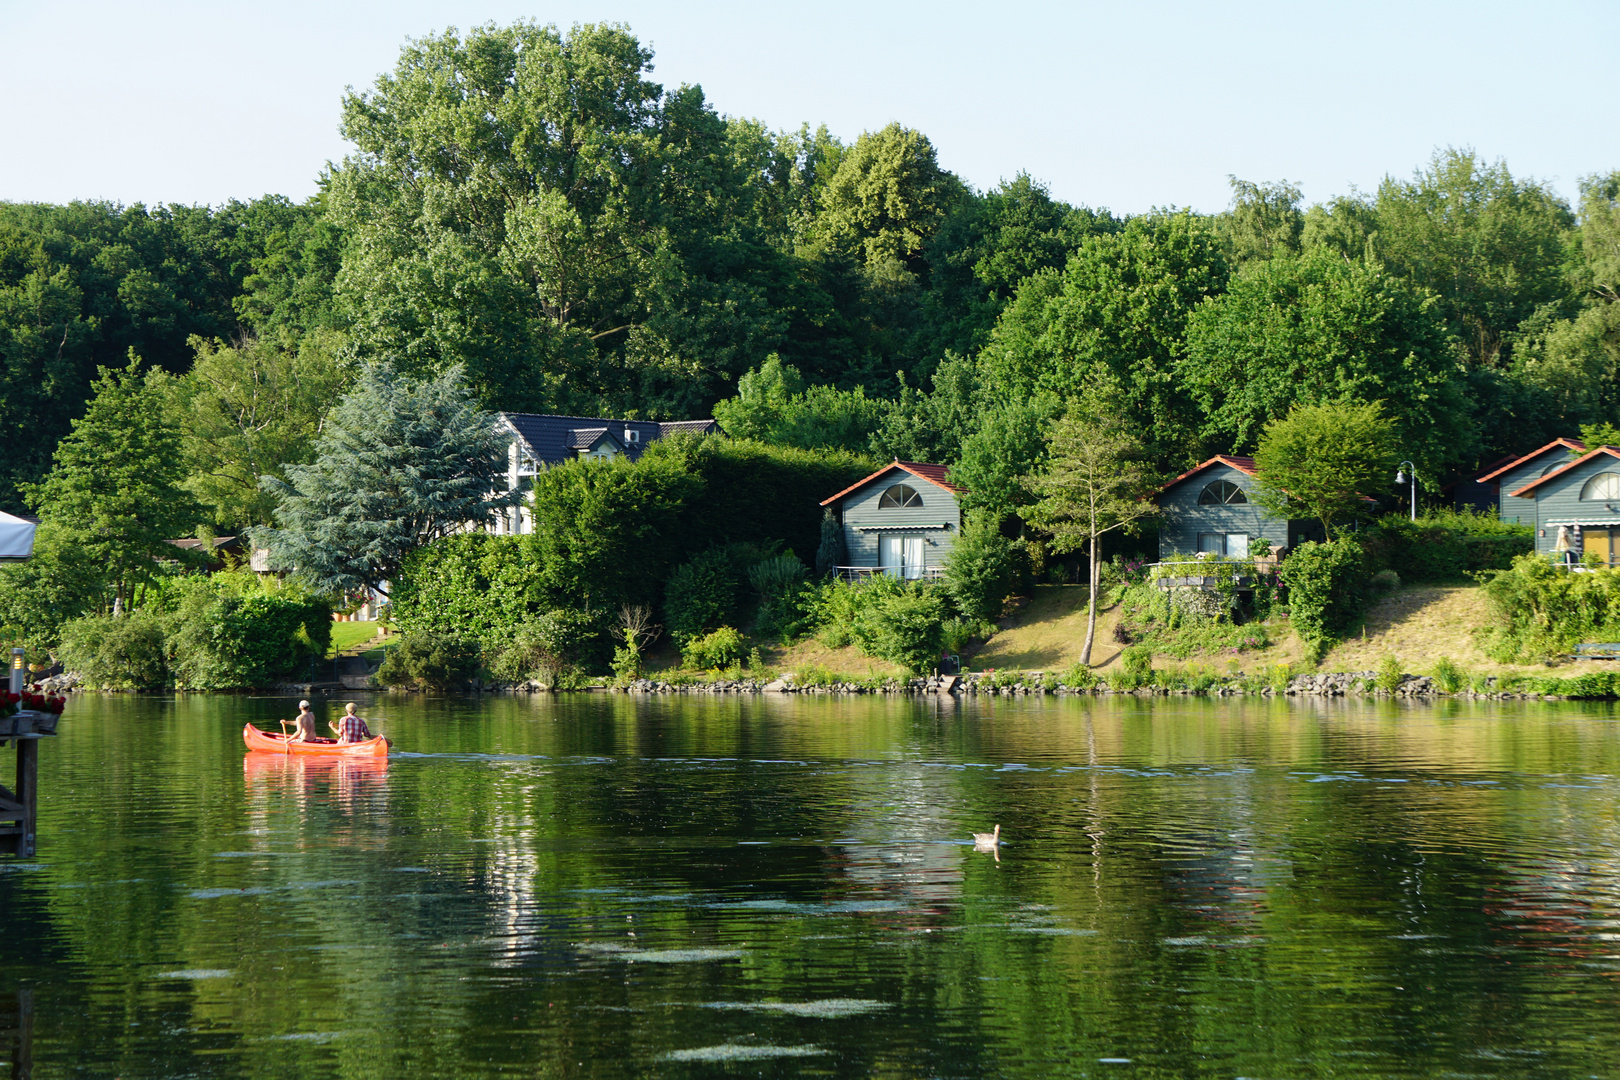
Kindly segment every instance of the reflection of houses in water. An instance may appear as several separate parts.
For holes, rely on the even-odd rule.
[[[881,805],[857,806],[859,829],[850,835],[867,834],[861,843],[838,845],[833,850],[835,866],[850,883],[860,887],[869,896],[930,906],[953,903],[961,897],[964,875],[963,859],[971,854],[961,843],[951,842],[958,832],[965,841],[968,833],[958,827],[963,815],[962,767],[920,766],[894,768],[892,783],[883,788]]]

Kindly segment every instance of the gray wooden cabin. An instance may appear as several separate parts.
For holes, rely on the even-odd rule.
[[[944,465],[896,461],[825,500],[820,505],[831,509],[842,525],[845,556],[839,572],[849,577],[878,573],[912,579],[938,576],[962,526],[962,512],[958,499],[962,490],[948,482]]]
[[[1235,558],[1248,557],[1252,541],[1265,538],[1276,554],[1303,541],[1323,539],[1319,522],[1284,519],[1266,510],[1255,500],[1257,470],[1253,458],[1219,454],[1167,483],[1154,495],[1163,515],[1159,535],[1159,557],[1163,562],[1201,552],[1211,552]]]
[[[1512,499],[1530,507],[1529,512],[1519,511],[1519,520],[1534,527],[1536,551],[1551,556],[1556,552],[1560,530],[1575,558],[1595,552],[1607,565],[1620,565],[1620,447],[1601,446],[1536,477],[1514,490],[1503,487],[1503,504]]]
[[[1527,454],[1520,456],[1479,478],[1478,485],[1494,484],[1498,493],[1497,508],[1499,519],[1534,526],[1538,520],[1534,496],[1522,496],[1513,494],[1537,479],[1563,467],[1586,453],[1586,446],[1579,440],[1560,438]]]

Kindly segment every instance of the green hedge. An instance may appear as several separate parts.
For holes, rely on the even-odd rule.
[[[447,537],[412,552],[391,592],[393,621],[403,632],[469,634],[480,637],[510,633],[547,609],[541,562],[532,537],[468,533]]]
[[[1514,558],[1534,550],[1533,530],[1528,526],[1501,521],[1493,515],[1462,512],[1438,512],[1415,521],[1391,514],[1366,526],[1354,536],[1366,551],[1368,571],[1394,570],[1406,582],[1467,580],[1480,571],[1508,569]]]
[[[1531,554],[1515,559],[1510,570],[1496,573],[1484,588],[1497,620],[1484,643],[1489,655],[1502,662],[1543,661],[1570,654],[1576,644],[1585,641],[1608,642],[1620,641],[1620,570],[1601,568],[1572,572],[1554,565],[1542,556]]]
[[[169,620],[174,682],[182,689],[207,690],[258,688],[307,677],[312,661],[324,656],[331,642],[331,606],[326,600],[291,591],[233,594],[228,584],[200,577],[183,595],[178,610]]]

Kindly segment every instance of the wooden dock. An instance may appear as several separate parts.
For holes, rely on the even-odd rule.
[[[9,788],[0,783],[0,855],[11,854],[26,858],[34,857],[38,796],[38,752],[41,741],[54,737],[58,715],[26,711],[0,719],[0,750],[9,742],[16,743],[16,770],[13,786]]]

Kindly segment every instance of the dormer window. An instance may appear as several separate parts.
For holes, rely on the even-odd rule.
[[[918,492],[907,484],[896,484],[884,491],[880,498],[878,505],[879,509],[921,507],[923,502]]]
[[[1206,485],[1201,492],[1198,499],[1198,505],[1204,506],[1246,504],[1248,500],[1242,488],[1228,480],[1219,480]]]
[[[1581,501],[1600,501],[1607,502],[1620,501],[1620,473],[1606,472],[1592,477],[1582,488],[1580,495]]]

